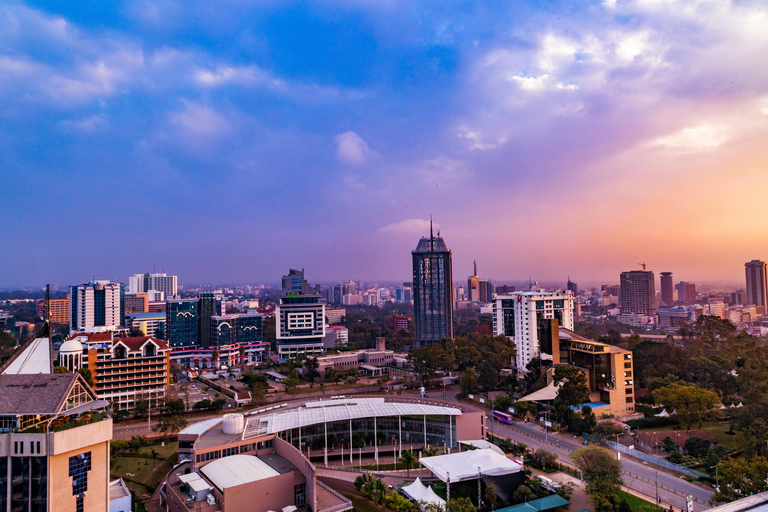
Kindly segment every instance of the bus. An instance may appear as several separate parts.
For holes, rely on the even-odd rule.
[[[493,418],[497,421],[501,423],[509,424],[513,424],[514,422],[511,415],[507,413],[499,411],[493,410]]]

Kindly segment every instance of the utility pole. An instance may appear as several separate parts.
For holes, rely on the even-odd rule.
[[[446,510],[447,512],[448,508],[450,500],[450,474],[451,473],[447,472],[447,493],[446,506]]]
[[[482,509],[481,490],[482,481],[481,478],[481,469],[479,465],[478,467],[478,510]]]
[[[660,502],[659,498],[658,489],[658,471],[656,471],[655,476],[656,499],[656,507],[657,511],[659,507],[659,502]]]

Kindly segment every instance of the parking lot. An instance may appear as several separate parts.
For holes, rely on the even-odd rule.
[[[235,401],[227,395],[220,393],[216,398],[217,391],[209,388],[206,392],[202,390],[208,387],[197,381],[193,381],[180,384],[172,384],[169,394],[174,398],[178,398],[185,402],[188,406],[187,410],[191,410],[197,402],[206,399],[213,401],[218,398],[224,398],[227,402],[224,409],[235,408]],[[224,387],[229,387],[230,382],[221,380],[214,381]]]

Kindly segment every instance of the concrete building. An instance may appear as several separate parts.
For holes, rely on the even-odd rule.
[[[198,345],[198,328],[199,302],[197,298],[190,298],[188,299],[168,299],[166,302],[166,338],[172,348],[190,347],[194,347]]]
[[[69,325],[70,305],[70,296],[68,293],[65,299],[49,299],[50,309],[50,321],[55,325]],[[42,316],[45,314],[45,300],[41,300],[38,304],[38,310]]]
[[[697,295],[696,291],[696,287],[694,283],[687,282],[681,281],[674,287],[677,291],[678,295],[678,302],[687,305],[691,305],[696,303],[696,299]]]
[[[124,284],[101,280],[82,284],[71,288],[70,297],[70,331],[75,332],[102,332],[114,330],[123,325],[124,305]]]
[[[142,332],[142,335],[152,337],[158,339],[165,339],[166,327],[167,319],[165,313],[148,313],[140,313],[126,314],[126,327],[130,330],[135,329]]]
[[[529,291],[527,292],[516,292],[506,295],[496,295],[494,300],[493,321],[493,335],[504,335],[514,341],[516,346],[516,359],[514,363],[518,372],[524,372],[529,362],[540,355],[544,358],[551,357],[551,348],[545,343],[550,339],[551,319],[557,319],[561,326],[572,330],[574,326],[574,298],[571,292],[549,292]],[[543,339],[545,346],[540,345]]]
[[[414,346],[428,345],[441,342],[442,338],[453,339],[453,309],[452,254],[439,234],[435,238],[430,222],[430,236],[421,238],[416,248],[412,253],[413,273],[414,327]]]
[[[107,400],[99,400],[79,374],[36,373],[32,374],[0,374],[0,453],[0,505],[3,510],[15,511],[88,512],[103,512],[109,509],[110,498],[109,443],[112,437],[112,421]]]
[[[281,361],[302,355],[316,355],[323,353],[323,339],[326,333],[325,326],[325,305],[321,299],[319,286],[311,287],[304,278],[304,272],[290,268],[289,274],[282,277],[282,289],[276,309],[276,332],[278,355]]]
[[[199,370],[232,367],[260,363],[265,357],[265,352],[269,350],[269,343],[259,342],[234,345],[222,345],[217,347],[201,348],[192,348],[172,349],[170,357],[170,364],[181,369],[191,369],[195,368]],[[214,365],[213,355],[215,351],[218,355],[217,361]]]
[[[132,410],[137,400],[149,400],[154,405],[160,405],[166,395],[166,390],[170,383],[170,348],[165,341],[147,337],[112,338],[112,333],[89,333],[72,335],[60,346],[58,365],[76,373],[81,368],[89,368],[95,384],[94,389],[99,398],[110,401],[114,410]]]
[[[325,314],[326,320],[328,325],[339,324],[346,315],[346,309],[341,307],[330,307],[326,306],[325,310]]]
[[[263,338],[262,321],[263,323],[263,315],[254,313],[255,314],[234,314],[220,315],[211,317],[211,332],[210,336],[211,342],[210,347],[216,347],[226,345],[245,345],[262,342]]]
[[[640,271],[637,270],[633,271],[622,272],[620,278],[620,295],[619,297],[622,314],[637,314],[642,315],[655,316],[658,311],[658,306],[655,291],[655,281],[653,272],[644,270]]]
[[[376,348],[326,355],[318,357],[318,369],[320,373],[320,378],[325,380],[327,370],[332,368],[338,371],[343,371],[353,369],[357,369],[362,375],[380,375],[389,371],[390,368],[395,367],[394,351],[385,349],[385,338],[377,338],[376,343]]]
[[[660,284],[661,302],[664,304],[659,307],[672,307],[674,304],[673,291],[674,293],[673,280],[673,276],[672,272],[661,272],[660,277]]]
[[[670,308],[660,308],[658,315],[660,328],[671,330],[676,330],[682,325],[688,323],[693,324],[696,320],[696,308],[692,306],[678,306]]]
[[[397,335],[400,331],[411,332],[412,328],[411,329],[412,318],[402,315],[393,315],[393,330]]]
[[[326,326],[326,334],[323,340],[323,345],[326,350],[346,347],[348,345],[349,339],[348,329],[343,326]]]
[[[130,512],[133,510],[132,505],[132,496],[125,483],[122,478],[110,482],[109,489],[110,500],[109,505],[109,512]]]
[[[754,260],[745,263],[746,277],[746,290],[748,303],[758,306],[768,307],[768,264],[760,260]]]
[[[133,294],[138,294],[145,293],[151,290],[159,291],[164,293],[165,297],[171,298],[176,296],[178,292],[177,281],[177,276],[169,276],[164,273],[147,273],[143,274],[139,274],[129,277],[128,293]]]
[[[213,328],[213,317],[223,315],[222,306],[222,290],[211,290],[207,291],[201,291],[198,295],[198,347],[206,348],[216,345],[212,343]]]
[[[125,314],[127,315],[133,313],[145,313],[149,312],[149,297],[147,293],[142,293],[138,294],[126,294],[125,299]]]

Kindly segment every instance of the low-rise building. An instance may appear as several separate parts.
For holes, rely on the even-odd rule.
[[[170,364],[181,369],[195,368],[200,369],[209,369],[247,365],[259,363],[264,359],[265,353],[269,348],[269,343],[259,342],[253,343],[204,348],[190,348],[172,349],[170,357]],[[214,364],[214,352],[218,358]]]
[[[670,437],[679,451],[686,454],[685,444],[691,437],[697,437],[709,444],[709,448],[717,449],[719,440],[712,435],[700,430],[680,430],[678,431],[665,431],[655,432],[639,431],[635,438],[635,442],[640,449],[649,453],[657,455],[665,453],[664,446],[664,438]]]
[[[143,335],[155,338],[165,338],[166,326],[166,317],[165,313],[136,313],[126,314],[126,325],[129,330],[139,330]]]
[[[245,345],[261,342],[263,338],[262,329],[263,315],[255,313],[251,314],[231,314],[211,316],[211,347],[235,345]]]
[[[112,333],[98,333],[94,334],[77,334],[70,337],[61,346],[59,352],[59,365],[75,372],[82,368],[90,369],[94,382],[94,390],[101,399],[109,400],[115,410],[133,410],[136,400],[148,400],[154,405],[159,405],[166,396],[166,390],[170,383],[170,348],[165,340],[158,340],[148,336],[140,337],[112,338]]]
[[[343,326],[326,326],[326,334],[323,340],[323,345],[326,350],[344,347],[348,346],[348,329]]]

